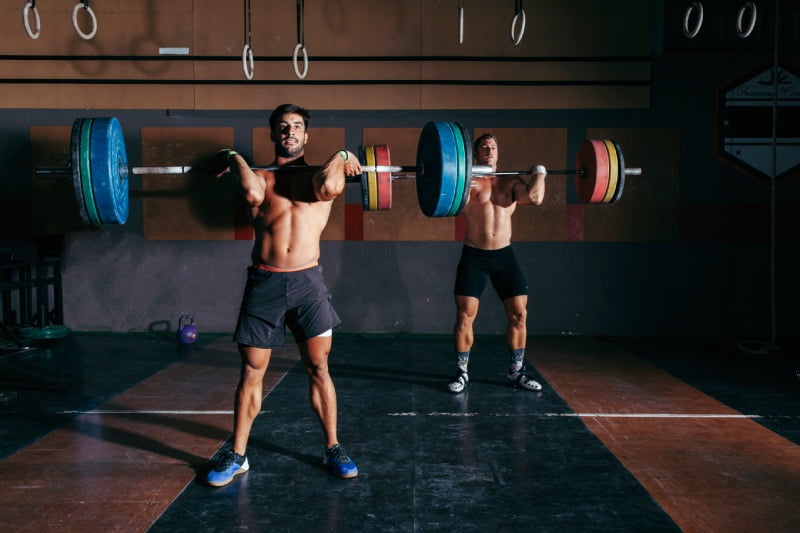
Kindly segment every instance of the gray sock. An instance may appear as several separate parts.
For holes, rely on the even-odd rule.
[[[511,358],[509,369],[512,372],[518,372],[522,369],[524,360],[525,352],[525,348],[520,348],[518,349],[510,350],[510,354]]]
[[[457,352],[457,365],[459,369],[463,372],[467,373],[468,363],[470,354],[469,350],[464,352]]]

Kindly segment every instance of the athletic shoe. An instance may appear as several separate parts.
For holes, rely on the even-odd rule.
[[[209,472],[207,476],[207,481],[209,485],[218,487],[226,485],[231,482],[236,475],[249,471],[249,465],[246,457],[235,453],[231,450],[226,450],[220,456],[213,468]]]
[[[525,374],[524,367],[517,371],[513,371],[509,369],[507,373],[507,378],[511,384],[532,391],[538,391],[542,390],[542,385],[535,380],[528,374]]]
[[[467,372],[465,372],[458,370],[456,373],[447,385],[448,390],[453,393],[461,393],[466,389],[469,379]]]
[[[342,479],[357,477],[358,473],[358,469],[355,463],[349,456],[343,447],[339,444],[336,444],[331,447],[326,449],[323,461],[323,463],[328,469],[331,474]]]

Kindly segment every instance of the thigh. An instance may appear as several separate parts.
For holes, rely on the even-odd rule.
[[[454,294],[458,296],[468,296],[479,299],[483,293],[489,281],[489,275],[477,262],[464,255],[462,255],[457,268],[454,290]]]
[[[291,309],[287,316],[287,324],[298,342],[305,341],[339,325],[342,321],[331,303],[331,296],[325,284],[321,274],[321,267],[317,267],[313,270],[294,277],[287,294]]]
[[[298,343],[299,352],[304,365],[307,370],[323,368],[327,368],[327,364],[332,344],[332,336],[329,335],[325,336],[318,336],[312,337]]]
[[[505,301],[509,298],[523,295],[527,296],[528,289],[524,274],[513,252],[509,247],[508,252],[496,257],[493,267],[491,279],[493,286],[501,300]]]

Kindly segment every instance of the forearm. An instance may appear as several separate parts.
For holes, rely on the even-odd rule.
[[[265,194],[265,183],[264,179],[253,171],[245,159],[239,154],[231,150],[228,154],[228,162],[233,179],[238,183],[242,191],[244,198],[248,205],[255,206],[259,206],[263,202]]]
[[[314,177],[316,197],[321,201],[331,201],[344,192],[346,180],[346,176],[353,176],[361,173],[360,165],[354,154],[341,149],[338,153],[333,154]]]

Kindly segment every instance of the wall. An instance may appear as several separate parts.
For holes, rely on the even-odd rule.
[[[69,128],[77,116],[117,116],[123,125],[131,164],[196,164],[227,139],[256,164],[268,164],[269,148],[263,141],[266,117],[273,106],[290,99],[312,109],[312,162],[343,145],[356,152],[360,145],[389,143],[394,164],[412,164],[418,131],[429,120],[459,121],[474,135],[490,129],[501,136],[501,168],[524,169],[541,162],[550,168],[571,168],[577,146],[585,136],[614,138],[623,146],[627,164],[643,167],[643,176],[628,180],[620,203],[588,206],[578,203],[570,177],[551,175],[544,207],[517,209],[514,243],[530,287],[529,331],[533,334],[679,335],[765,337],[776,322],[782,335],[793,332],[796,294],[798,181],[792,174],[777,186],[775,262],[770,259],[770,187],[719,158],[715,144],[718,86],[771,59],[769,7],[751,42],[723,36],[735,3],[707,2],[707,29],[693,42],[680,37],[681,10],[658,2],[624,2],[612,9],[581,1],[567,13],[561,3],[529,9],[525,39],[516,47],[507,38],[514,2],[484,13],[485,3],[465,1],[465,43],[457,44],[456,12],[450,2],[388,2],[376,13],[352,2],[306,2],[306,42],[310,57],[308,78],[300,81],[292,72],[288,53],[295,44],[294,2],[253,5],[255,79],[244,80],[240,64],[242,10],[219,12],[208,2],[146,3],[144,8],[117,1],[94,7],[102,25],[94,42],[80,42],[67,22],[69,6],[39,8],[44,19],[41,40],[28,39],[15,22],[1,21],[4,109],[0,109],[2,238],[7,241],[30,240],[63,255],[65,323],[76,330],[141,331],[175,326],[181,313],[193,313],[202,331],[232,331],[250,244],[237,230],[231,200],[197,176],[164,178],[131,176],[131,217],[125,225],[89,229],[79,222],[69,180],[36,177],[31,170],[70,153]],[[395,205],[389,213],[360,212],[360,192],[354,183],[338,204],[323,243],[322,263],[346,332],[448,333],[453,323],[452,282],[460,245],[458,219],[428,219],[418,211],[412,180],[395,181]],[[485,298],[476,332],[501,333],[506,325],[499,302]],[[784,51],[799,50],[797,2],[782,2],[788,14],[782,21]],[[190,57],[161,57],[151,51],[159,46],[189,45]],[[357,32],[336,30],[351,23],[360,27]],[[171,194],[189,187],[192,195]]]

